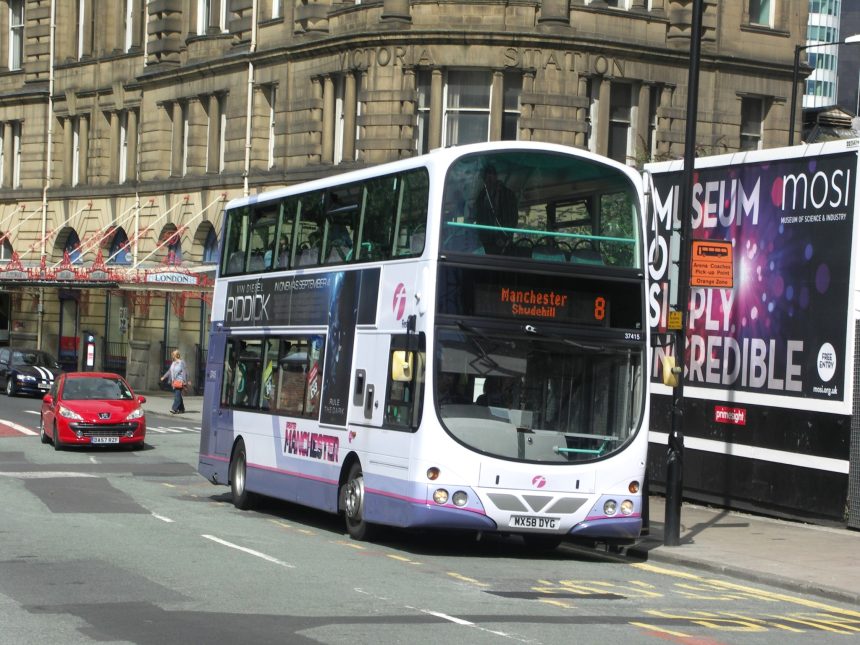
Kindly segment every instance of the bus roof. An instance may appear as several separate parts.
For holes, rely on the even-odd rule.
[[[226,205],[225,209],[230,209],[278,199],[295,194],[352,182],[420,167],[435,168],[446,168],[457,159],[467,155],[484,152],[525,151],[543,151],[574,156],[610,167],[627,176],[636,186],[640,185],[641,177],[635,169],[608,158],[577,148],[556,144],[528,141],[497,141],[439,148],[423,155],[366,167],[361,169],[333,174],[322,178],[264,191],[256,194],[233,199]]]

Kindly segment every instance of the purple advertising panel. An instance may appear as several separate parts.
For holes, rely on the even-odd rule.
[[[833,404],[832,412],[847,401],[845,360],[849,339],[847,332],[851,302],[851,256],[854,222],[857,152],[699,168],[694,172],[692,240],[731,242],[733,288],[691,288],[686,333],[685,386],[713,391],[714,399],[735,394],[774,396],[773,405],[814,409],[825,401]],[[670,305],[671,229],[680,229],[678,201],[682,172],[662,172],[653,168],[653,204],[647,225],[651,284],[647,311],[652,332],[666,333]],[[662,384],[662,357],[674,354],[673,347],[657,347],[653,353],[653,380]]]

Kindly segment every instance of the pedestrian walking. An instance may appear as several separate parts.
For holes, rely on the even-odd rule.
[[[174,400],[171,410],[171,414],[185,413],[183,395],[183,391],[188,381],[185,362],[181,358],[180,351],[177,349],[172,352],[173,361],[167,371],[161,378],[162,381],[168,381],[172,386],[174,394]]]

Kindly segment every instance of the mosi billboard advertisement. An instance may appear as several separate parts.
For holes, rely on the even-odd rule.
[[[708,389],[693,396],[720,398],[713,390],[721,390],[738,402],[762,401],[756,395],[772,397],[771,404],[846,413],[846,354],[851,340],[847,333],[851,308],[851,258],[857,181],[857,152],[779,159],[777,150],[757,154],[762,161],[729,164],[729,156],[708,160],[694,172],[692,240],[728,241],[732,245],[734,288],[691,288],[686,335],[686,387]],[[649,323],[652,331],[666,333],[669,308],[670,230],[680,228],[678,199],[683,165],[675,162],[648,166],[653,178],[652,208],[648,216],[649,269],[652,282],[648,300]],[[661,357],[674,353],[673,347],[658,347],[652,352],[654,392],[669,392],[662,384]]]

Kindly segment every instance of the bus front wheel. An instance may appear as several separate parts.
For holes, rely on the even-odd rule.
[[[373,532],[374,526],[364,521],[365,491],[363,475],[360,464],[356,461],[351,465],[347,479],[342,490],[346,528],[351,538],[361,541],[370,539]]]
[[[251,508],[253,504],[253,494],[246,490],[246,484],[247,458],[244,442],[240,440],[235,447],[230,464],[230,483],[232,495],[232,499],[235,507],[240,510],[247,510]]]

